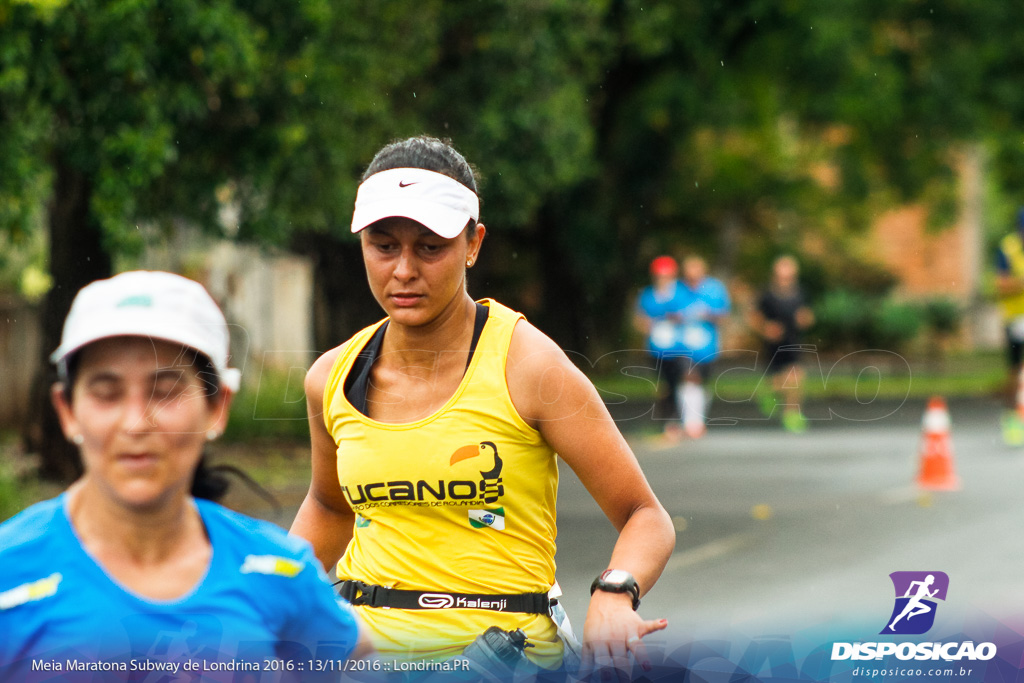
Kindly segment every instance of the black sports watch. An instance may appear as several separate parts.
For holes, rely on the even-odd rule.
[[[607,569],[594,580],[591,586],[591,595],[597,590],[615,593],[630,593],[632,600],[632,604],[634,611],[640,606],[639,587],[633,576],[625,570]]]

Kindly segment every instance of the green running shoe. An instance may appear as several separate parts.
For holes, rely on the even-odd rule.
[[[807,429],[807,421],[798,408],[797,410],[790,410],[785,412],[782,417],[782,423],[785,430],[792,433],[804,433]]]
[[[1024,446],[1024,424],[1016,411],[1005,411],[1002,416],[1001,423],[1003,440],[1006,445],[1015,447]]]

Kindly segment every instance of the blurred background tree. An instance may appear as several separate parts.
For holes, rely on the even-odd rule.
[[[319,137],[330,117],[318,95],[345,89],[328,53],[338,22],[328,2],[306,2],[286,9],[274,2],[157,2],[148,0],[13,2],[0,2],[0,135],[6,142],[0,160],[0,215],[3,229],[16,239],[34,227],[33,219],[44,207],[52,284],[43,304],[43,337],[32,414],[40,417],[26,429],[30,449],[44,453],[43,475],[67,478],[77,469],[48,405],[47,391],[53,377],[45,357],[58,343],[62,321],[78,288],[95,279],[110,276],[115,256],[140,250],[149,232],[169,232],[180,221],[216,232],[235,229],[238,237],[285,243],[293,225],[324,225],[344,197],[335,198],[340,176],[348,180],[354,163],[345,156],[351,145],[330,147]],[[225,205],[237,209],[237,226],[226,226],[219,216]]]
[[[1024,64],[1024,5],[908,0],[748,0],[658,4],[618,0],[459,3],[441,0],[316,0],[290,5],[261,0],[117,0],[0,0],[0,230],[9,244],[36,244],[45,225],[49,276],[35,413],[42,415],[47,385],[45,354],[54,347],[71,297],[86,282],[110,274],[117,260],[187,223],[226,237],[282,246],[309,256],[315,265],[315,343],[324,351],[379,315],[365,285],[357,242],[347,232],[358,177],[376,149],[390,139],[424,133],[450,138],[483,172],[483,219],[490,229],[483,260],[470,276],[473,294],[497,297],[524,311],[564,347],[594,357],[629,338],[625,313],[653,255],[683,245],[708,257],[721,275],[759,279],[782,250],[800,254],[808,292],[817,300],[822,335],[882,335],[895,344],[924,325],[945,329],[948,311],[912,314],[885,298],[897,279],[851,244],[883,209],[911,200],[926,202],[936,230],[956,218],[956,154],[979,149],[987,160],[996,219],[1006,218],[1021,182],[1024,100],[1015,75]],[[52,420],[26,429],[32,448],[45,454],[45,475],[69,477],[72,463]],[[845,312],[876,301],[879,314],[851,329]]]

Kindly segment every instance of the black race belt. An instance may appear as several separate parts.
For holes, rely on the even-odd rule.
[[[548,614],[551,600],[546,593],[511,594],[505,595],[458,593],[402,590],[350,580],[340,581],[338,586],[339,594],[355,606],[363,606],[404,609],[458,609],[463,608],[516,613]]]

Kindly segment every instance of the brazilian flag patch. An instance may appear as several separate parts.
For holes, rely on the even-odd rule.
[[[498,530],[505,530],[505,512],[503,507],[491,509],[472,509],[468,511],[469,520],[471,527],[479,529],[486,527]]]

